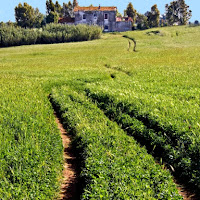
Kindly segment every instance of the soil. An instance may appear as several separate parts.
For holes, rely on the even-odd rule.
[[[63,142],[64,151],[63,156],[64,160],[63,173],[63,178],[59,200],[75,200],[80,199],[78,189],[78,177],[77,162],[76,158],[73,153],[73,150],[71,146],[71,137],[66,131],[61,123],[59,119],[56,115],[56,113],[54,113],[56,118],[56,122],[60,131],[62,140]]]
[[[191,191],[189,191],[191,190],[185,187],[186,186],[181,185],[176,181],[174,181],[177,186],[177,188],[179,192],[179,193],[183,198],[185,200],[198,200],[199,198]]]

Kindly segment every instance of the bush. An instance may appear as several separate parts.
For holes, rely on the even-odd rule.
[[[102,31],[100,27],[96,26],[80,25],[75,26],[75,25],[50,24],[49,24],[42,28],[44,29],[27,29],[19,27],[14,27],[16,26],[12,25],[1,24],[0,29],[0,47],[17,46],[21,45],[40,44],[62,43],[67,42],[86,41],[88,40],[99,39]]]

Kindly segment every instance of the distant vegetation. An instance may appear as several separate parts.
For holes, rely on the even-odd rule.
[[[158,9],[157,4],[153,5],[152,6],[150,11],[146,11],[146,13],[142,14],[136,10],[131,2],[129,3],[124,11],[123,15],[117,11],[116,16],[123,20],[127,17],[131,18],[133,23],[133,29],[146,29],[161,26],[182,25],[186,25],[191,17],[192,16],[192,12],[189,7],[185,2],[185,0],[174,0],[168,4],[165,5],[165,12],[160,18],[160,12]],[[41,27],[49,23],[58,23],[59,19],[65,17],[70,18],[74,18],[74,8],[79,5],[77,0],[73,0],[73,2],[69,1],[68,3],[64,3],[61,6],[57,0],[54,4],[52,0],[46,0],[46,15],[41,14],[38,8],[34,8],[25,2],[23,5],[20,3],[15,7],[15,11],[16,25],[27,28],[35,28]]]
[[[100,27],[96,26],[78,25],[76,26],[72,25],[50,24],[49,24],[45,26],[41,29],[27,29],[10,25],[2,24],[0,27],[0,47],[17,46],[21,45],[40,44],[61,43],[67,42],[84,41],[96,39],[99,39],[102,31]]]

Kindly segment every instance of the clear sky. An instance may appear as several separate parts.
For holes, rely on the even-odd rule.
[[[118,10],[123,14],[123,10],[126,8],[128,3],[131,2],[136,10],[141,13],[143,14],[147,11],[150,11],[152,5],[157,4],[161,14],[164,14],[165,10],[165,4],[169,3],[173,0],[100,0],[78,0],[80,6],[87,6],[92,4],[97,7],[100,3],[101,6],[117,6]],[[35,8],[38,7],[41,13],[45,14],[46,7],[45,4],[46,0],[1,0],[0,13],[0,23],[1,21],[5,22],[9,21],[9,20],[14,22],[15,21],[14,10],[15,6],[17,6],[20,2],[22,3],[26,2],[30,5]],[[189,20],[192,22],[196,21],[194,20],[199,20],[200,22],[200,0],[185,0],[187,4],[188,6],[189,4],[191,11],[192,9],[192,18]],[[62,6],[63,2],[67,3],[69,1],[58,0],[58,1]],[[55,0],[52,1],[55,2]]]

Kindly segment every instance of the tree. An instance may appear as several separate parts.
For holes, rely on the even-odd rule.
[[[46,3],[46,5],[47,15],[51,13],[49,12],[55,12],[55,6],[53,2],[51,1],[53,0],[47,0]]]
[[[44,15],[41,13],[40,13],[38,8],[37,7],[34,11],[34,15],[33,19],[34,23],[33,21],[34,25],[33,26],[37,28],[40,28],[42,26],[44,19]]]
[[[187,24],[188,20],[190,19],[192,15],[192,11],[188,9],[190,8],[189,7],[185,2],[185,0],[176,0],[171,2],[169,6],[167,3],[165,7],[166,9],[166,18],[169,25],[173,25],[175,23],[180,23],[178,24],[183,25]]]
[[[135,23],[136,19],[136,15],[137,13],[135,9],[134,10],[133,6],[131,2],[127,5],[127,7],[125,11],[125,12],[127,16],[132,18],[134,23]]]
[[[46,21],[47,25],[49,23],[57,23],[59,18],[58,13],[56,12],[51,11],[46,17]]]
[[[176,22],[178,21],[178,17],[177,10],[178,10],[177,5],[175,1],[174,1],[169,4],[171,5],[166,4],[165,9],[166,7],[166,18],[168,25],[172,25]]]
[[[77,7],[78,5],[78,4],[77,0],[73,0],[73,8]]]
[[[195,25],[199,25],[199,21],[197,20],[195,20],[194,23]]]
[[[68,3],[68,4],[63,3],[63,15],[66,17],[73,17],[74,13],[73,12],[73,6],[70,0]]]
[[[142,14],[138,13],[137,14],[136,21],[137,25],[137,29],[144,30],[149,28],[147,18],[148,17]]]
[[[35,9],[28,4],[26,3],[23,4],[23,6],[20,2],[15,8],[15,16],[18,27],[19,26],[27,28],[38,27],[40,27],[43,19],[43,15],[40,13],[38,8]]]
[[[17,24],[22,27],[33,27],[33,20],[34,10],[31,6],[26,3],[23,4],[23,6],[20,2],[15,8],[15,16]]]
[[[179,20],[179,21],[181,25],[186,25],[188,21],[191,17],[192,16],[192,12],[193,11],[189,10],[189,6],[185,3],[185,0],[179,0],[177,1],[179,8],[178,16]]]
[[[55,6],[55,13],[56,11],[60,18],[61,16],[62,18],[62,6],[57,2],[59,1],[56,1]]]
[[[57,8],[52,1],[53,0],[47,0],[46,3],[46,11],[47,9],[46,13],[47,13],[46,19],[46,23],[57,23],[58,21],[59,15],[56,9],[58,9],[59,5],[57,2]]]
[[[147,19],[149,27],[157,27],[159,26],[160,16],[160,11],[158,9],[156,4],[151,7],[151,12],[148,12],[147,17]]]
[[[116,15],[116,17],[118,17],[122,18],[122,14],[117,10]]]

